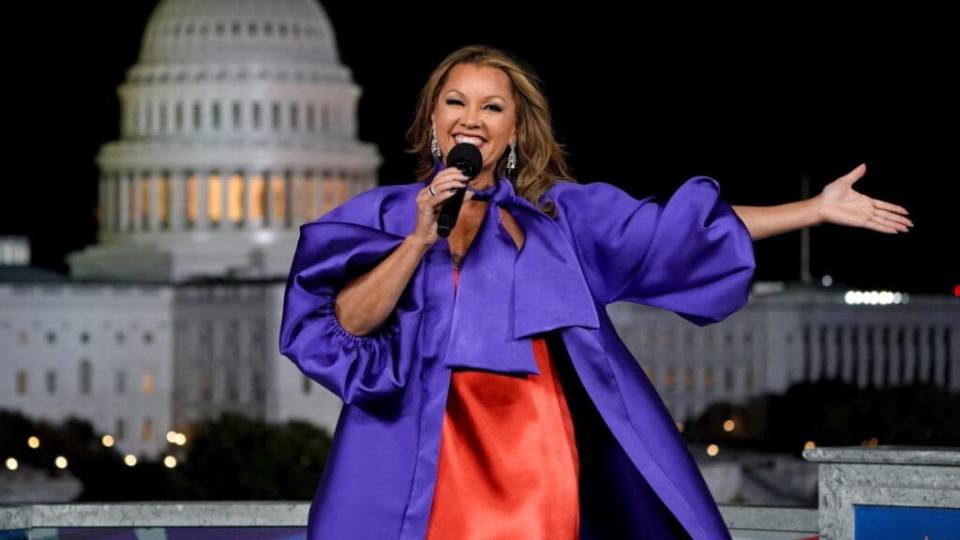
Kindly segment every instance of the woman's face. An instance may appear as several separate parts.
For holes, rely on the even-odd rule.
[[[493,181],[493,172],[497,162],[511,144],[516,142],[516,103],[514,99],[510,79],[500,68],[470,64],[456,64],[448,74],[447,80],[441,89],[431,118],[443,157],[459,142],[469,142],[477,145],[483,158],[483,169],[477,179],[482,185]]]

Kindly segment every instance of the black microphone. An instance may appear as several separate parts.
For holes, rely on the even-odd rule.
[[[468,143],[459,143],[452,148],[448,155],[447,162],[447,167],[457,167],[466,176],[468,182],[478,175],[482,167],[482,154],[475,145]],[[466,192],[466,188],[456,188],[455,193],[442,206],[438,218],[438,236],[447,238],[456,222]]]

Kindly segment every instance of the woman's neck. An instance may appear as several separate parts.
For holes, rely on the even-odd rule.
[[[480,174],[470,181],[468,185],[474,189],[480,191],[494,185],[494,178],[492,170],[483,170]]]

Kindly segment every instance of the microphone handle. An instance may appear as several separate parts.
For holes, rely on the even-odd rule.
[[[438,226],[437,231],[439,236],[444,238],[448,237],[456,223],[461,206],[465,196],[466,188],[457,188],[455,192],[442,206],[438,218]]]

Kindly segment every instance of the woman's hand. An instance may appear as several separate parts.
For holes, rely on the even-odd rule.
[[[853,184],[866,173],[866,164],[862,164],[845,175],[838,178],[826,186],[819,195],[814,198],[818,215],[822,223],[829,223],[866,228],[886,233],[907,232],[914,223],[907,217],[908,211],[903,207],[863,195],[853,189]]]
[[[417,212],[417,222],[414,232],[410,235],[427,246],[431,245],[438,240],[437,221],[441,205],[454,194],[457,188],[465,187],[467,178],[457,167],[449,167],[439,172],[434,178],[429,186],[420,190],[416,196]],[[436,196],[430,193],[431,186]]]

